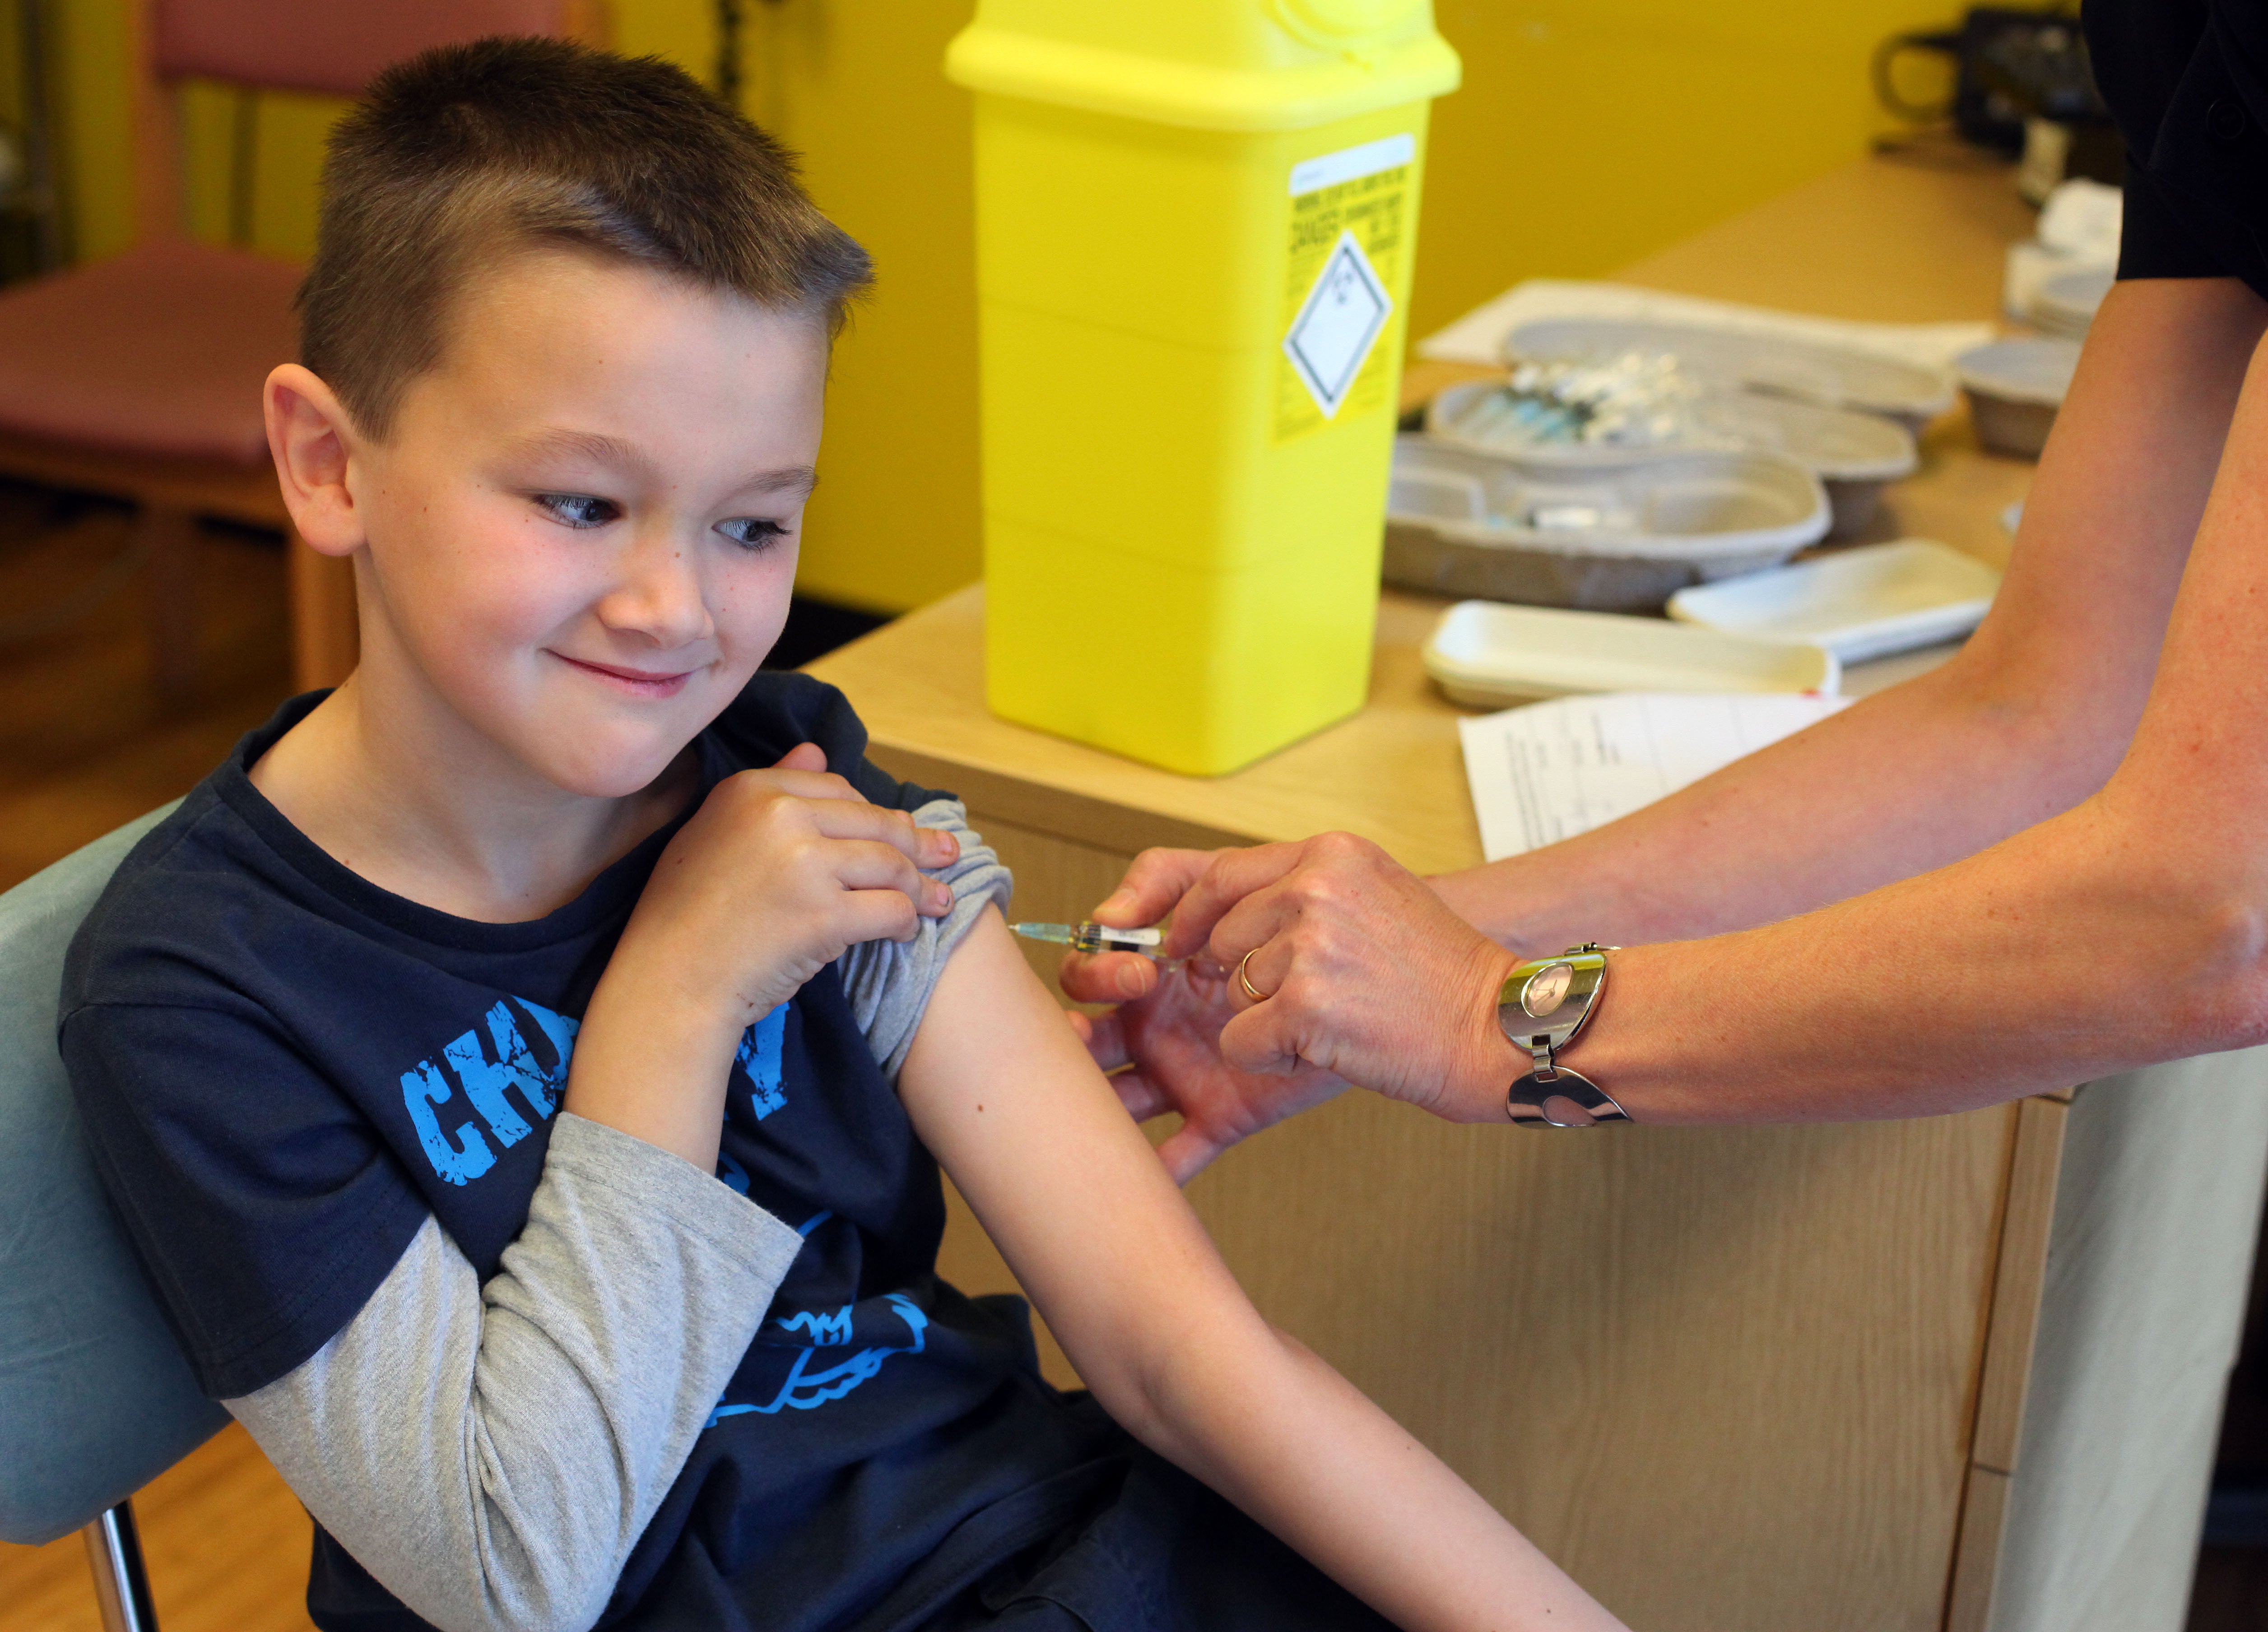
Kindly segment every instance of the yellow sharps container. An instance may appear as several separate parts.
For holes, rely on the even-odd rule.
[[[1429,0],[979,0],[976,18],[949,48],[947,74],[975,91],[989,701],[1000,716],[1187,774],[1232,770],[1359,709],[1366,694],[1385,498],[1430,99],[1456,86],[1459,61],[1433,29]]]

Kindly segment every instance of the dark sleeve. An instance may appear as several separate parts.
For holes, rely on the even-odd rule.
[[[347,1324],[398,1260],[429,1211],[369,1122],[258,1015],[193,1007],[91,1003],[65,1014],[61,1047],[98,1166],[202,1389],[215,1399],[246,1395],[293,1370]]]
[[[745,766],[767,766],[801,741],[814,742],[827,753],[829,769],[845,777],[869,803],[911,811],[951,793],[898,781],[866,759],[867,731],[842,691],[807,674],[766,671],[757,674],[717,725]]]
[[[2226,261],[2183,220],[2181,210],[2145,168],[2130,164],[2124,183],[2117,276],[2120,279],[2193,278],[2230,276]]]
[[[2268,298],[2268,193],[2259,180],[2268,170],[2268,5],[2247,0],[2088,0],[2082,18],[2097,84],[2128,150],[2118,275],[2122,279],[2235,277]]]

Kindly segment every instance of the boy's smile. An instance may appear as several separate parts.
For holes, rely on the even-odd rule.
[[[693,671],[688,670],[673,673],[646,672],[569,658],[563,660],[595,676],[615,680],[629,695],[654,697],[674,696],[692,676]]]

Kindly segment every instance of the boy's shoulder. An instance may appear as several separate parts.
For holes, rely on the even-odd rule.
[[[802,673],[759,671],[708,731],[731,771],[767,768],[801,742],[814,742],[825,752],[829,769],[846,778],[868,802],[911,811],[946,793],[893,778],[866,757],[869,734],[846,696],[836,687]]]
[[[366,885],[320,852],[251,787],[248,768],[321,700],[313,694],[287,701],[269,721],[240,739],[226,759],[126,854],[74,937],[63,984],[64,1013],[89,999],[151,1003],[190,1002],[235,984],[227,973],[245,962],[289,961],[303,932],[316,930],[328,940],[345,925],[379,932],[405,913],[419,919],[413,930],[431,930],[421,913]],[[766,671],[758,673],[703,733],[718,775],[768,767],[801,742],[817,743],[833,768],[873,803],[913,811],[941,793],[894,778],[866,759],[866,729],[842,692],[806,674]]]
[[[245,767],[311,708],[314,698],[293,698],[264,725],[246,735],[222,763],[137,840],[121,860],[73,937],[64,971],[63,1004],[66,1014],[96,976],[107,992],[123,1001],[166,1002],[168,969],[178,972],[199,934],[217,924],[247,930],[261,903],[273,897],[280,860],[272,849],[277,834],[262,834],[246,801],[229,798],[232,783],[246,783]]]

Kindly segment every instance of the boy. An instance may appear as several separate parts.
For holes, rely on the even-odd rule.
[[[817,445],[829,334],[867,276],[864,254],[804,199],[780,151],[674,70],[550,42],[496,40],[394,69],[333,139],[320,251],[305,294],[305,359],[268,382],[269,434],[286,499],[309,546],[354,559],[363,660],[337,692],[291,701],[129,856],[73,948],[61,1038],[109,1183],[203,1384],[247,1424],[318,1520],[310,1611],[326,1628],[1116,1627],[1607,1627],[1613,1621],[1368,1401],[1256,1316],[1004,930],[1005,875],[949,800],[882,776],[843,699],[806,678],[755,673],[784,618]],[[932,1274],[942,1214],[935,1156],[954,1175],[1094,1390],[1063,1397],[1038,1378],[1020,1305],[966,1300]]]

